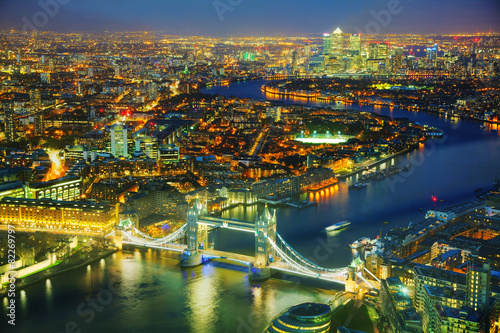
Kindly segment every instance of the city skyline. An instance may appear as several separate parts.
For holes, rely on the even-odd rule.
[[[498,32],[500,28],[498,18],[500,11],[500,3],[493,0],[479,0],[471,7],[466,0],[439,2],[426,0],[418,2],[393,0],[385,1],[375,1],[359,0],[354,3],[325,3],[316,0],[308,2],[309,6],[302,6],[296,1],[265,3],[261,1],[254,2],[217,0],[213,1],[195,1],[195,4],[179,2],[173,3],[150,0],[139,6],[130,0],[120,1],[118,7],[116,1],[88,1],[84,3],[65,0],[54,0],[40,1],[30,0],[22,2],[9,1],[0,4],[0,29],[17,29],[64,32],[137,31],[164,31],[169,34],[225,36],[236,35],[304,35],[332,31],[339,25],[345,33],[371,33],[390,34],[394,33],[445,34],[483,32]]]
[[[0,331],[47,332],[178,332],[355,333],[500,333],[500,49],[499,0],[410,0],[296,1],[193,0],[186,2],[111,0],[4,0],[0,5],[0,268]]]

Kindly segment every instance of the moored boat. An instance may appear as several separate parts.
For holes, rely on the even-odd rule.
[[[350,247],[353,249],[357,249],[364,246],[368,245],[370,241],[370,239],[366,237],[363,237],[350,244]]]

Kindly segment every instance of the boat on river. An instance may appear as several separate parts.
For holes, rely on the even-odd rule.
[[[342,221],[325,228],[325,231],[332,231],[342,229],[350,225],[352,223],[348,221]]]

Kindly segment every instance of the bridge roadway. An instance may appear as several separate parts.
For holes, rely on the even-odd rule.
[[[285,272],[292,275],[303,276],[308,276],[312,278],[316,278],[332,282],[337,282],[345,285],[347,278],[347,270],[343,273],[334,273],[317,271],[305,270],[299,270],[288,263],[284,261],[278,261],[270,264],[271,269]]]
[[[197,221],[198,223],[215,227],[219,227],[237,230],[242,231],[255,233],[255,224],[253,223],[245,222],[234,219],[228,219],[216,217],[202,216]]]
[[[187,245],[181,244],[172,243],[160,244],[155,244],[150,242],[144,241],[145,242],[129,241],[123,240],[122,243],[125,244],[130,245],[141,246],[151,248],[160,249],[178,252],[182,253],[186,248],[187,250]]]
[[[204,250],[198,250],[202,255],[209,258],[218,259],[225,259],[239,262],[244,264],[249,265],[254,262],[254,257],[245,255],[237,254],[230,252],[221,251],[212,249],[208,249]]]

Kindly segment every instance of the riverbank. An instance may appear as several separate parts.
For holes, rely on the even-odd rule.
[[[116,249],[106,249],[97,252],[91,257],[90,257],[85,260],[69,264],[62,263],[56,266],[53,266],[44,270],[16,279],[16,292],[28,287],[39,282],[50,278],[54,276],[68,272],[90,264],[100,260],[112,254],[118,250]],[[8,288],[0,289],[0,298],[6,295],[9,289]]]
[[[417,148],[407,148],[392,155],[373,162],[363,166],[355,170],[344,175],[338,175],[337,178],[340,179],[345,179],[359,173],[371,168],[375,167],[400,155],[405,154]]]
[[[336,102],[340,102],[348,104],[357,104],[361,106],[365,105],[373,107],[377,106],[380,107],[388,107],[393,108],[396,104],[398,109],[419,112],[424,112],[442,115],[448,115],[448,110],[440,109],[432,109],[428,106],[401,105],[399,101],[390,99],[386,102],[362,100],[355,99],[353,100],[341,97],[339,98],[335,96],[324,96],[318,91],[296,90],[289,90],[282,88],[271,87],[267,82],[261,87],[261,91],[266,94],[268,94],[282,98],[287,97],[305,98],[307,100],[312,99],[316,99],[328,104]],[[454,114],[452,113],[448,116],[454,116],[462,120],[469,120],[496,125],[498,126],[500,122],[493,120],[475,117],[471,114],[458,113]]]

